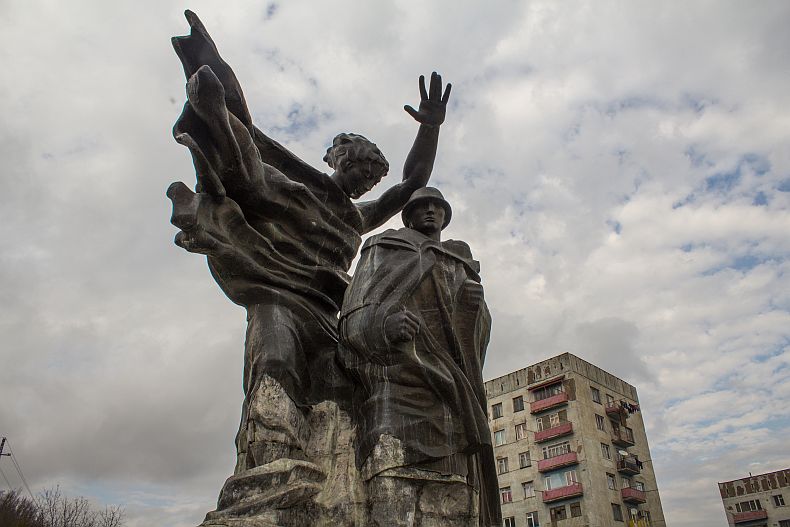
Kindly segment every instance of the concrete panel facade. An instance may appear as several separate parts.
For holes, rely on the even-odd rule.
[[[506,527],[534,527],[554,525],[562,527],[621,527],[631,525],[664,527],[665,523],[636,390],[631,385],[568,352],[501,377],[486,382],[490,421],[498,464],[503,513]]]
[[[790,527],[790,468],[778,471],[721,483],[719,483],[719,488],[729,525],[736,527]]]

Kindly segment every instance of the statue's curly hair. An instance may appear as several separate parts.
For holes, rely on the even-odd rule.
[[[389,165],[383,154],[374,143],[363,136],[358,134],[348,133],[339,133],[333,140],[333,144],[327,150],[326,154],[323,159],[331,168],[336,169],[339,162],[346,157],[351,162],[362,161],[366,161],[381,167],[382,176],[388,172]]]

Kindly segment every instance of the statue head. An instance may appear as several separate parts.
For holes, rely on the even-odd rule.
[[[452,214],[452,209],[439,190],[433,187],[423,187],[414,192],[405,206],[401,215],[404,225],[409,228],[416,230],[429,237],[435,237],[438,241],[440,232],[449,224]]]
[[[336,136],[323,159],[335,172],[332,177],[345,193],[352,198],[357,199],[371,189],[387,174],[389,165],[385,158],[376,145],[361,135],[348,133],[341,133]]]

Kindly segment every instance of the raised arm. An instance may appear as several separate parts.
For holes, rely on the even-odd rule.
[[[416,138],[404,164],[402,181],[389,189],[377,200],[359,204],[364,223],[363,233],[371,231],[384,223],[401,210],[415,190],[426,186],[432,172],[437,150],[440,125],[444,122],[447,104],[452,86],[448,83],[443,93],[441,76],[432,72],[429,90],[426,91],[424,75],[419,77],[419,86],[421,98],[418,111],[408,105],[404,106],[405,111],[411,115],[420,125]]]

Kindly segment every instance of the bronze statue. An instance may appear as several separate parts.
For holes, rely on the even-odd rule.
[[[174,128],[175,140],[191,149],[197,176],[196,195],[181,183],[174,183],[168,192],[174,204],[173,223],[181,229],[175,243],[189,251],[207,255],[211,273],[231,300],[248,308],[248,326],[245,359],[244,388],[247,399],[239,439],[239,470],[262,464],[298,445],[276,445],[278,439],[258,440],[245,433],[251,401],[264,375],[274,379],[297,405],[308,405],[328,398],[333,391],[345,389],[335,367],[336,317],[348,280],[347,272],[361,242],[361,235],[374,229],[399,212],[413,191],[426,185],[433,167],[439,134],[451,88],[448,84],[443,94],[441,77],[434,72],[427,92],[423,76],[419,80],[421,99],[418,111],[407,105],[405,109],[421,125],[403,168],[403,179],[375,200],[356,204],[351,201],[365,194],[387,173],[388,163],[375,145],[358,134],[339,134],[324,158],[335,171],[331,176],[314,169],[253,126],[241,88],[232,70],[220,57],[212,38],[194,13],[185,12],[192,29],[190,36],[173,38],[173,44],[186,72],[188,101]]]
[[[452,209],[437,188],[420,188],[414,193],[401,214],[406,228],[386,231],[367,240],[342,306],[340,326],[340,358],[356,383],[354,402],[359,428],[357,432],[357,464],[367,487],[372,526],[424,525],[406,519],[417,510],[425,525],[486,526],[501,525],[497,479],[486,410],[482,368],[489,337],[490,319],[479,277],[479,267],[466,243],[454,240],[441,241],[441,231],[450,221]]]
[[[337,316],[349,279],[347,273],[361,243],[361,235],[375,229],[401,210],[414,191],[425,186],[433,169],[439,134],[452,86],[443,90],[441,77],[433,72],[428,89],[420,76],[420,108],[404,108],[421,125],[403,168],[403,179],[374,201],[353,203],[386,175],[389,165],[374,143],[357,134],[338,134],[324,159],[334,171],[330,176],[314,169],[254,126],[240,84],[195,13],[186,11],[191,35],[172,39],[187,78],[187,102],[173,129],[175,140],[190,149],[198,181],[194,192],[181,182],[173,183],[167,193],[173,203],[172,223],[180,229],[175,243],[190,252],[206,255],[212,276],[231,300],[247,309],[242,419],[237,437],[237,462],[234,474],[224,485],[216,510],[208,515],[204,525],[364,525],[366,512],[357,507],[356,471],[342,462],[346,451],[353,457],[351,423],[346,419],[352,387],[337,362]]]

